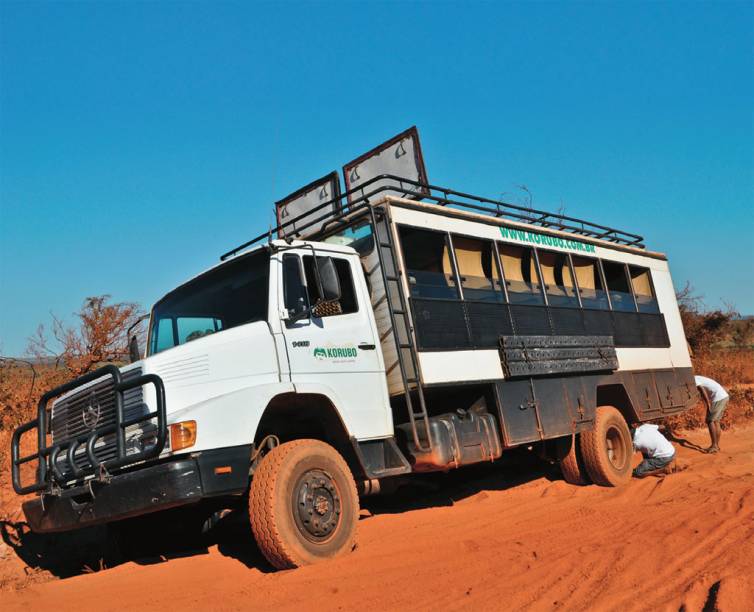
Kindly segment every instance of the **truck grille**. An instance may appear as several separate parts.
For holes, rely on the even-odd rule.
[[[50,429],[53,443],[61,443],[98,428],[116,424],[114,382],[112,377],[108,376],[55,401],[51,412]],[[123,392],[123,409],[125,421],[137,416],[146,415],[149,411],[143,400],[143,387],[137,387]],[[106,461],[117,457],[117,446],[115,433],[103,436],[95,443],[94,454],[99,461]],[[126,428],[127,447],[140,444],[150,426],[149,421]],[[89,470],[92,466],[87,457],[84,444],[75,451],[74,460],[78,468]],[[63,452],[57,462],[59,470],[65,475],[70,475],[71,471]],[[122,380],[127,381],[139,376],[143,373],[139,367],[122,373]],[[135,446],[133,453],[138,450]]]

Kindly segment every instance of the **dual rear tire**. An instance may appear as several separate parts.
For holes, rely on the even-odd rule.
[[[569,453],[560,463],[564,479],[571,484],[582,485],[592,483],[604,486],[616,487],[627,483],[631,479],[632,468],[633,446],[630,431],[624,418],[618,410],[611,406],[597,407],[593,429],[574,435]]]

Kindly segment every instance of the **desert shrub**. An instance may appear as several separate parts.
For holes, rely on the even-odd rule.
[[[718,309],[706,310],[701,296],[696,294],[692,286],[687,283],[685,287],[676,293],[681,318],[687,341],[693,354],[697,355],[714,350],[731,341],[737,328],[735,322],[740,315],[730,306],[723,310]]]
[[[140,320],[141,308],[135,303],[109,303],[109,296],[87,297],[77,315],[78,325],[69,328],[53,315],[51,341],[41,324],[29,342],[28,355],[25,359],[0,358],[0,432],[10,432],[19,425],[36,417],[38,399],[47,391],[73,378],[86,373],[107,362],[122,363],[128,352],[128,330]],[[9,469],[9,455],[7,442],[3,437],[0,455],[0,478],[5,478],[4,472]]]

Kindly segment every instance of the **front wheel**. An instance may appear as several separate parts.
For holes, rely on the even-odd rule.
[[[276,447],[265,456],[254,473],[249,492],[249,507],[251,527],[260,550],[268,561],[277,569],[287,569],[315,563],[351,550],[354,545],[359,509],[358,497],[353,477],[345,461],[333,447],[319,440],[303,439],[285,443]]]
[[[626,422],[622,415],[614,406],[602,406],[597,408],[595,418],[594,429],[583,432],[580,436],[580,448],[586,470],[592,481],[596,484],[604,486],[619,486],[628,482],[631,478],[632,468],[633,447],[630,431]]]

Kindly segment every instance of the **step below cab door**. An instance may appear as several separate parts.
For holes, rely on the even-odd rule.
[[[367,288],[357,255],[318,251],[316,264],[311,249],[280,252],[282,279],[280,290],[281,317],[292,381],[298,393],[323,393],[334,398],[350,435],[360,439],[389,436],[393,434],[383,361]],[[330,259],[339,287],[339,299],[321,303],[315,264],[323,268]]]

